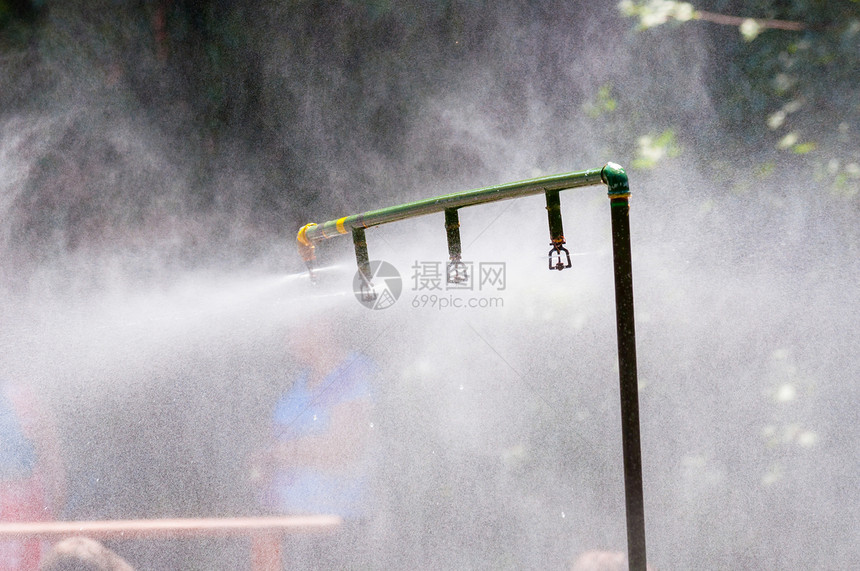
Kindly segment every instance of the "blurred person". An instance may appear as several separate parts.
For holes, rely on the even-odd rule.
[[[260,486],[262,507],[269,513],[284,515],[328,514],[341,516],[345,523],[331,535],[291,539],[287,556],[302,569],[358,568],[362,557],[369,556],[367,537],[369,510],[371,455],[371,421],[375,367],[367,356],[348,349],[343,339],[338,338],[338,324],[324,319],[298,329],[289,344],[301,367],[275,405],[271,417],[270,443],[255,457],[252,467],[252,478]]]
[[[86,537],[73,537],[59,541],[45,557],[40,567],[40,571],[134,571],[131,565],[126,562],[123,558],[97,541]]]
[[[571,571],[628,571],[629,567],[626,555],[622,552],[612,551],[591,550],[583,553],[576,559],[571,568]],[[655,571],[649,563],[647,567],[647,571]]]
[[[59,514],[65,501],[65,474],[60,452],[59,439],[52,419],[27,387],[0,379],[0,522],[30,522],[52,520]],[[29,571],[38,569],[43,544],[39,539],[0,540],[0,571]]]

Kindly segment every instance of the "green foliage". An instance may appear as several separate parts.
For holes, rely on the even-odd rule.
[[[583,110],[589,118],[595,119],[604,114],[611,113],[616,110],[617,105],[617,101],[612,95],[612,86],[608,83],[599,88],[593,100],[589,101],[583,106]]]
[[[618,5],[620,12],[629,17],[635,17],[639,19],[639,29],[646,29],[661,25],[673,20],[681,22],[688,21],[696,17],[696,11],[690,3],[670,0],[649,0],[645,2],[635,2],[631,0],[622,0]]]
[[[15,46],[24,43],[30,35],[34,23],[40,14],[41,2],[16,1],[0,0],[0,48],[7,46]]]
[[[637,142],[638,146],[636,156],[631,165],[633,168],[646,169],[652,169],[656,167],[660,161],[666,158],[672,158],[680,155],[681,149],[676,139],[674,130],[667,129],[656,135],[645,135],[640,137]]]
[[[713,97],[722,123],[741,140],[760,141],[762,132],[769,133],[770,147],[757,145],[746,150],[751,154],[778,153],[782,167],[794,164],[798,168],[821,173],[835,171],[826,184],[835,196],[853,198],[853,175],[844,168],[860,163],[860,104],[860,77],[856,74],[860,59],[860,11],[856,0],[825,2],[798,0],[788,2],[762,1],[746,3],[743,13],[718,13],[705,11],[689,3],[664,0],[635,1],[625,0],[619,4],[620,13],[638,20],[637,29],[651,33],[668,33],[650,30],[667,23],[694,22],[717,39],[714,59],[722,62],[721,78],[713,78]],[[739,33],[735,42],[723,31],[735,27]]]
[[[830,186],[832,194],[836,197],[844,199],[854,199],[860,195],[860,162],[850,162],[845,164],[836,159],[831,159],[824,167],[820,167],[817,171],[818,178]]]

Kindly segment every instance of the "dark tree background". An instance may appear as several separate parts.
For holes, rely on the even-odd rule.
[[[648,150],[683,156],[716,181],[714,198],[789,170],[814,182],[806,192],[842,202],[855,213],[858,193],[857,2],[714,2],[694,6],[703,12],[793,22],[803,30],[764,29],[750,42],[735,26],[694,19],[635,31],[636,19],[625,19],[618,9],[598,11],[579,3],[386,2],[4,2],[0,10],[3,61],[2,110],[7,120],[36,113],[55,118],[41,132],[23,187],[15,191],[12,239],[43,251],[73,249],[128,235],[128,223],[142,231],[153,223],[170,227],[170,218],[213,216],[201,225],[222,237],[240,224],[246,232],[287,236],[308,217],[360,208],[403,193],[397,171],[409,173],[409,188],[481,183],[494,173],[494,161],[453,124],[430,124],[426,106],[453,94],[471,100],[493,136],[533,144],[541,153],[533,159],[539,168],[574,168],[612,156],[626,164],[653,168]],[[573,145],[582,122],[601,132],[598,145]],[[659,10],[659,2],[637,8],[642,18]],[[130,155],[149,153],[151,173]],[[134,139],[144,149],[118,148],[120,139]],[[111,193],[120,193],[129,200],[111,200]],[[540,123],[566,127],[540,130]],[[680,3],[664,2],[664,11]],[[215,221],[226,214],[233,222]]]
[[[300,225],[448,192],[618,162],[626,167],[634,186],[637,289],[645,447],[649,510],[658,568],[848,568],[857,563],[856,475],[856,402],[857,264],[860,248],[860,3],[853,0],[586,3],[565,1],[203,0],[0,1],[0,287],[8,299],[77,300],[90,292],[110,300],[114,287],[166,289],[173,278],[195,270],[225,273],[301,271],[292,243]],[[408,416],[379,421],[390,440],[386,462],[389,568],[552,568],[577,547],[616,547],[624,527],[610,518],[621,504],[602,490],[617,484],[614,402],[601,400],[615,371],[606,349],[614,343],[603,296],[576,281],[577,306],[559,294],[511,297],[519,310],[475,322],[507,367],[473,337],[444,320],[401,324],[380,357],[388,384],[382,401]],[[64,398],[59,415],[81,449],[70,464],[76,483],[67,517],[157,517],[171,515],[245,515],[252,500],[240,489],[242,458],[276,389],[267,382],[293,367],[273,338],[256,339],[247,319],[239,328],[249,336],[229,337],[227,319],[186,338],[166,325],[156,341],[95,331],[92,349],[73,356],[93,378],[119,379],[88,401],[77,389],[88,382],[61,359],[88,342],[77,339],[39,350],[39,366],[59,376],[36,380]],[[4,330],[3,373],[15,370],[12,338],[40,338],[56,322],[46,317]],[[467,419],[497,405],[501,413],[477,440],[506,441],[501,450],[469,448]],[[219,565],[206,548],[178,546],[170,564]],[[468,370],[493,390],[471,394],[473,409],[456,400]],[[144,346],[131,363],[113,364],[106,355],[123,341]],[[561,359],[552,340],[571,335],[577,354]],[[573,544],[558,538],[590,520],[598,523]],[[140,561],[151,560],[167,548],[139,546]],[[587,497],[576,504],[567,490],[579,481]],[[468,355],[453,359],[440,338]],[[547,397],[525,391],[538,378]],[[151,307],[182,310],[157,296]],[[543,316],[554,311],[570,319],[561,325]],[[500,398],[516,392],[516,408]]]

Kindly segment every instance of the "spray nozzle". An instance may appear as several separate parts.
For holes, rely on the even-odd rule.
[[[552,247],[548,254],[549,269],[552,270],[554,269],[560,271],[566,268],[570,268],[572,265],[569,251],[563,246],[564,242],[563,240],[557,243],[555,242],[551,243]]]
[[[315,222],[304,225],[298,232],[297,237],[297,243],[298,251],[307,266],[310,278],[312,282],[316,283],[317,279],[314,271],[316,258],[315,251],[315,247],[312,241],[307,236],[307,230],[311,227],[316,226]]]
[[[554,269],[560,271],[571,266],[571,259],[569,251],[563,246],[565,243],[560,205],[559,190],[545,190],[547,205],[547,210],[552,250],[551,248],[548,255],[549,269]]]
[[[359,296],[361,301],[369,303],[375,301],[377,298],[377,294],[374,288],[372,283],[366,280],[362,276],[361,283],[359,287]]]

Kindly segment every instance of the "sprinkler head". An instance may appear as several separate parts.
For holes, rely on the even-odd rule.
[[[551,243],[552,247],[548,254],[548,264],[550,270],[556,270],[560,271],[566,268],[572,267],[571,257],[569,252],[562,244],[564,243],[556,243]]]

